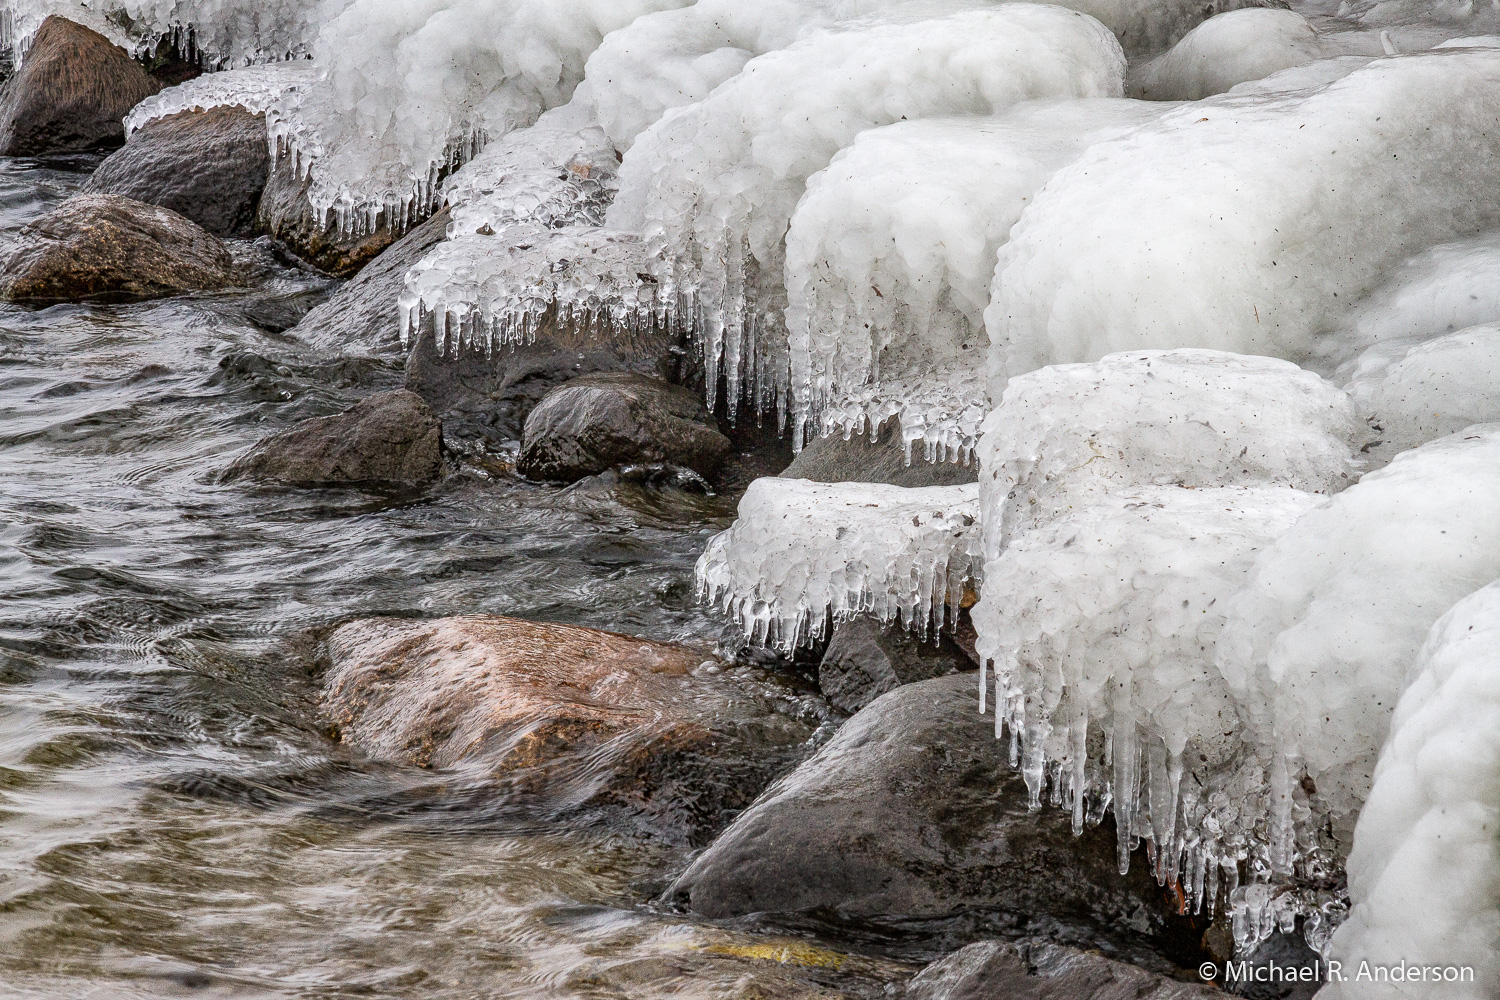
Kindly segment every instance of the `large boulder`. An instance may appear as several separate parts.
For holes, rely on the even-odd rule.
[[[881,428],[876,440],[872,441],[868,433],[852,435],[847,441],[840,435],[816,438],[808,443],[781,475],[785,477],[832,483],[841,482],[885,483],[905,487],[951,486],[978,482],[978,462],[971,461],[968,465],[951,462],[932,463],[925,461],[920,443],[914,451],[912,460],[909,464],[896,421],[887,421]]]
[[[1228,1000],[1228,995],[1210,985],[1183,982],[1094,953],[1038,940],[1024,940],[1016,942],[985,941],[972,944],[928,966],[908,983],[903,1000]]]
[[[9,301],[36,304],[89,301],[128,302],[228,287],[235,283],[233,261],[220,241],[195,223],[171,210],[117,195],[81,193],[22,229],[15,248],[0,267],[0,296]]]
[[[494,782],[492,798],[519,804],[533,817],[623,820],[627,825],[679,842],[699,842],[747,805],[773,776],[803,757],[817,721],[787,707],[799,703],[783,689],[728,674],[704,651],[584,628],[490,616],[468,616],[430,621],[375,619],[350,623],[334,632],[329,643],[333,663],[322,704],[341,740],[380,760],[424,767],[482,772]]]
[[[372,395],[344,413],[305,420],[289,430],[265,439],[230,467],[225,478],[251,477],[295,485],[333,485],[356,484],[411,486],[427,483],[439,476],[442,465],[439,422],[421,398],[401,389]]]
[[[119,145],[125,140],[123,119],[134,106],[160,89],[160,83],[148,75],[126,52],[96,32],[56,15],[47,18],[37,30],[22,67],[7,81],[0,95],[0,156],[28,156],[88,150]]]
[[[838,624],[819,664],[818,677],[820,688],[831,704],[847,712],[856,713],[881,696],[904,685],[960,672],[972,671],[977,665],[945,631],[927,637],[905,630],[897,624],[886,625],[868,617],[859,617]]]
[[[270,169],[269,140],[264,117],[233,106],[186,111],[147,123],[132,135],[125,146],[103,161],[82,190],[122,195],[172,209],[219,236],[243,236],[253,231],[256,211]]]
[[[348,352],[381,355],[399,348],[399,300],[405,289],[405,274],[421,260],[431,248],[445,239],[449,216],[449,210],[445,208],[381,253],[333,295],[306,314],[296,326],[295,334],[316,347],[338,353]]]
[[[703,852],[669,890],[669,898],[708,918],[728,918],[759,912],[837,911],[855,917],[947,918],[980,912],[1004,913],[1020,930],[1073,926],[1101,935],[1130,935],[1163,950],[1194,951],[1203,931],[1176,914],[1176,900],[1151,877],[1142,857],[1125,877],[1118,873],[1115,831],[1109,819],[1074,838],[1069,813],[1052,807],[1029,813],[1026,787],[1008,764],[1007,745],[995,739],[992,716],[978,714],[977,675],[967,672],[904,686],[882,697],[849,720],[818,753],[767,791]]]
[[[695,392],[651,377],[628,372],[584,375],[551,390],[525,420],[518,471],[535,479],[572,481],[624,465],[669,465],[687,468],[707,479],[715,476],[731,449],[731,442],[721,432]]]
[[[268,177],[257,208],[256,231],[272,237],[299,257],[326,272],[341,277],[352,276],[394,243],[397,237],[382,214],[380,223],[372,232],[364,233],[342,231],[332,213],[326,215],[317,211],[308,197],[312,179],[310,173],[298,176],[290,156],[280,159]]]

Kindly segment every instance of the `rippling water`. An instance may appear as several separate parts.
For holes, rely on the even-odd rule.
[[[262,290],[121,307],[0,308],[0,993],[7,997],[302,996],[452,997],[829,996],[821,986],[878,996],[904,969],[786,939],[686,924],[648,905],[683,859],[667,848],[606,833],[529,828],[473,816],[444,776],[369,763],[328,740],[314,711],[319,636],[333,623],[364,615],[492,612],[601,627],[664,639],[712,642],[720,624],[693,606],[690,570],[705,535],[726,523],[730,502],[597,480],[558,490],[466,468],[419,496],[220,485],[216,474],[245,446],[301,418],[339,411],[368,392],[400,383],[399,358],[333,358],[252,322],[267,304],[319,296],[327,283],[247,243],[236,250],[266,282]],[[83,176],[22,161],[0,161],[0,230],[11,231],[66,196]]]

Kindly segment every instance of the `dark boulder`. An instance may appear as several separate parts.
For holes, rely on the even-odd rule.
[[[582,376],[551,390],[531,412],[524,423],[519,471],[530,478],[569,482],[625,465],[669,465],[690,469],[705,479],[714,476],[731,450],[730,440],[721,434],[699,397],[689,389],[636,373],[604,373]]]
[[[420,485],[436,479],[441,471],[440,429],[436,417],[420,398],[402,389],[372,395],[344,413],[305,420],[288,430],[264,440],[229,468],[226,478],[252,477],[296,485],[380,484],[401,486]]]
[[[338,353],[349,351],[378,354],[399,350],[399,299],[405,289],[405,273],[423,259],[432,247],[444,240],[450,214],[445,208],[386,249],[330,297],[306,314],[296,326],[295,334],[316,347]]]
[[[760,912],[836,911],[857,918],[948,918],[979,913],[1002,914],[1013,930],[1027,933],[1069,925],[1088,938],[1124,935],[1165,951],[1196,952],[1203,930],[1175,914],[1176,900],[1150,876],[1143,856],[1125,877],[1118,873],[1115,831],[1110,820],[1073,837],[1069,813],[1051,807],[1029,813],[1026,787],[1008,764],[1007,746],[994,737],[993,716],[978,714],[977,674],[965,673],[907,685],[885,695],[849,720],[816,755],[771,787],[703,852],[669,890],[668,897],[709,918],[728,918]]]
[[[268,132],[263,115],[254,115],[238,107],[219,107],[204,111],[186,111],[148,123],[133,134],[125,146],[105,159],[82,190],[86,192],[117,194],[172,209],[219,236],[246,235],[253,231],[256,209],[265,186],[270,165]]]
[[[125,51],[96,32],[59,16],[50,16],[38,28],[24,62],[0,92],[0,156],[28,156],[81,151],[120,145],[125,140],[123,119],[134,106],[160,89],[161,84],[148,75]]]
[[[232,259],[220,241],[192,221],[168,209],[116,195],[86,194],[75,196],[21,230],[17,245],[0,267],[0,296],[9,301],[38,304],[87,301],[127,302],[228,287],[235,282]]]
[[[580,627],[477,615],[429,621],[374,619],[343,625],[329,639],[332,662],[322,703],[341,740],[382,761],[485,775],[491,783],[489,799],[515,803],[530,818],[613,821],[678,842],[698,842],[720,828],[777,773],[803,758],[817,721],[787,707],[797,701],[781,688],[737,677],[703,651]]]
[[[847,441],[838,435],[811,440],[782,473],[782,477],[806,479],[818,482],[853,482],[884,483],[906,487],[950,486],[978,482],[978,469],[976,461],[966,465],[950,462],[931,463],[925,460],[920,444],[914,451],[911,463],[907,463],[898,423],[888,420],[882,427],[877,442],[872,442],[868,433],[852,435]]]
[[[394,243],[397,237],[390,227],[383,213],[374,231],[366,233],[343,232],[331,214],[317,212],[308,196],[312,181],[311,175],[297,176],[290,156],[280,160],[270,174],[257,207],[256,231],[272,237],[299,257],[325,272],[341,277],[352,276]]]
[[[904,1000],[1228,1000],[1228,995],[1210,985],[1183,982],[1094,953],[1038,940],[1013,942],[986,941],[972,944],[923,969],[907,986]]]
[[[881,696],[904,685],[958,672],[971,671],[977,666],[947,633],[940,632],[925,638],[896,624],[886,625],[867,617],[860,617],[838,624],[819,665],[818,677],[821,690],[833,705],[847,712],[857,712]]]

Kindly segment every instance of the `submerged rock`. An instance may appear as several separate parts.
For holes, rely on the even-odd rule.
[[[81,194],[72,198],[21,230],[18,244],[0,267],[0,297],[13,302],[41,304],[88,301],[128,302],[228,287],[234,283],[233,262],[220,241],[195,223],[171,210],[113,194]]]
[[[622,465],[671,465],[687,468],[706,478],[714,476],[731,450],[730,440],[721,434],[697,394],[688,389],[635,373],[603,373],[579,377],[550,391],[532,411],[524,424],[519,472],[536,479],[572,481]]]
[[[372,395],[344,413],[305,420],[288,430],[264,440],[230,467],[225,478],[253,477],[297,485],[372,484],[418,485],[433,481],[441,472],[440,428],[436,417],[420,398],[401,389]]]
[[[328,299],[307,313],[297,325],[296,334],[315,346],[332,351],[349,351],[377,353],[399,348],[399,300],[404,290],[406,272],[424,257],[431,248],[445,238],[450,212],[445,208],[386,249]]]
[[[495,797],[524,800],[531,811],[576,818],[614,817],[672,840],[701,841],[746,805],[772,777],[801,758],[814,728],[786,707],[793,703],[781,689],[756,687],[699,667],[709,658],[699,650],[584,628],[490,616],[466,616],[426,622],[389,619],[358,621],[338,629],[329,640],[333,662],[322,704],[343,740],[378,759],[423,767],[476,769],[495,781]]]
[[[1068,813],[1051,807],[1028,813],[1026,787],[1008,762],[1005,746],[994,738],[993,717],[978,714],[977,676],[970,672],[907,685],[887,694],[853,717],[818,753],[771,788],[725,830],[676,882],[667,895],[707,918],[826,909],[857,917],[939,918],[995,910],[1014,918],[1020,930],[1062,923],[1155,939],[1165,947],[1189,949],[1199,936],[1187,919],[1172,916],[1175,904],[1139,862],[1126,877],[1117,872],[1115,831],[1107,822],[1074,838]]]
[[[39,26],[22,67],[7,81],[0,97],[0,156],[32,156],[116,146],[124,142],[123,118],[134,106],[160,89],[161,84],[149,76],[126,52],[96,32],[59,16],[50,16]]]
[[[352,276],[394,243],[397,238],[388,225],[382,224],[369,234],[342,233],[332,215],[324,215],[315,209],[308,196],[312,181],[310,175],[296,176],[290,158],[283,158],[270,173],[258,205],[256,215],[256,231],[272,237],[301,258],[326,272],[341,277]]]
[[[976,462],[965,465],[949,462],[932,463],[925,461],[920,441],[914,449],[912,460],[908,465],[898,426],[888,421],[881,429],[877,440],[872,442],[868,433],[852,435],[848,441],[837,435],[812,439],[781,474],[785,478],[807,479],[818,482],[857,482],[880,483],[906,487],[951,486],[978,482],[978,467]]]
[[[972,671],[977,664],[945,632],[926,638],[895,625],[886,625],[867,617],[858,617],[837,625],[818,668],[819,685],[830,703],[847,712],[857,712],[881,696],[904,685],[964,671]]]
[[[257,206],[266,182],[270,164],[268,134],[264,116],[252,114],[239,107],[224,106],[202,111],[187,111],[152,121],[133,134],[125,145],[102,163],[85,186],[83,191],[117,194],[172,209],[218,235],[247,235],[253,230]]]
[[[992,941],[974,943],[927,967],[908,983],[904,1000],[1216,1000],[1227,1000],[1227,995],[1212,986],[1175,981],[1157,973],[1089,952],[1041,941],[1025,940],[1012,943]]]

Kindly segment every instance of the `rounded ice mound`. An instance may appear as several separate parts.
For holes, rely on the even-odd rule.
[[[1404,349],[1404,342],[1373,348],[1355,365],[1360,372],[1346,387],[1360,411],[1375,427],[1379,440],[1366,450],[1372,461],[1384,463],[1396,454],[1476,424],[1500,421],[1500,324],[1471,328]]]
[[[1322,45],[1315,29],[1302,15],[1289,10],[1250,8],[1231,11],[1212,17],[1192,30],[1165,53],[1132,70],[1128,90],[1130,96],[1151,100],[1194,101],[1225,92],[1238,84],[1261,79],[1282,70],[1311,63],[1323,57]]]
[[[620,193],[607,218],[610,226],[638,230],[668,247],[675,266],[669,289],[684,311],[696,314],[713,391],[722,363],[731,407],[738,402],[742,380],[758,381],[762,400],[786,386],[786,349],[779,312],[785,300],[782,239],[807,179],[864,130],[900,121],[954,114],[993,114],[1026,99],[1120,95],[1124,64],[1118,42],[1096,20],[1058,7],[1009,3],[927,19],[909,10],[810,33],[792,45],[751,60],[741,72],[702,101],[670,114],[639,137],[622,164]],[[766,355],[744,349],[751,339]]]
[[[1386,280],[1392,268],[1417,251],[1500,224],[1500,156],[1486,155],[1500,139],[1500,49],[1453,47],[1416,55],[1379,59],[1318,91],[1217,97],[1173,112],[1121,139],[1097,144],[1046,184],[1001,250],[994,298],[986,314],[995,380],[1050,364],[1092,360],[1114,351],[1155,347],[1203,347],[1304,360],[1316,355],[1320,339],[1341,322],[1354,302]]]
[[[1356,813],[1370,789],[1371,775],[1412,662],[1431,625],[1461,597],[1500,577],[1500,425],[1478,425],[1403,454],[1302,519],[1259,558],[1244,589],[1232,599],[1218,649],[1218,666],[1242,707],[1245,721],[1272,767],[1309,792],[1310,802],[1281,797],[1272,827],[1274,869],[1288,872],[1308,843],[1326,828],[1347,852]]]
[[[1364,431],[1348,395],[1315,375],[1278,359],[1188,349],[1115,354],[1094,363],[1048,367],[1011,379],[986,422],[980,447],[987,555],[992,561],[1019,535],[1090,504],[1107,492],[1149,484],[1197,487],[1267,484],[1327,495],[1345,489],[1358,477],[1353,452]]]
[[[928,461],[970,460],[987,404],[983,375],[988,346],[983,320],[997,249],[1037,190],[1058,169],[1096,141],[1118,135],[1164,112],[1167,106],[1107,98],[1026,102],[996,116],[925,119],[865,131],[809,181],[786,235],[787,314],[795,407],[793,431],[827,434],[862,431],[896,416],[909,450],[920,441]]]
[[[787,651],[822,634],[829,615],[836,621],[861,613],[923,629],[944,622],[946,609],[958,609],[974,573],[971,553],[978,516],[977,486],[905,488],[883,484],[831,483],[764,477],[752,483],[739,505],[739,518],[731,528],[712,539],[696,568],[700,595],[730,611],[752,642],[774,644]]]
[[[203,75],[179,85],[167,88],[137,105],[126,118],[124,123],[127,136],[152,121],[186,111],[205,110],[225,106],[238,106],[253,114],[263,114],[293,94],[304,93],[315,84],[321,73],[315,64],[306,60],[258,65]]]
[[[1457,603],[1433,628],[1412,671],[1412,681],[1397,706],[1367,801],[1360,815],[1347,867],[1352,909],[1332,940],[1331,957],[1353,976],[1364,961],[1376,966],[1408,965],[1472,969],[1472,978],[1437,982],[1330,984],[1319,994],[1334,1000],[1485,1000],[1500,994],[1500,787],[1500,584],[1493,584]]]
[[[1162,876],[1182,879],[1184,891],[1199,904],[1215,898],[1221,866],[1234,870],[1245,854],[1257,817],[1248,802],[1258,783],[1238,773],[1246,750],[1235,697],[1214,668],[1214,650],[1228,598],[1242,585],[1257,553],[1325,498],[1285,487],[1215,487],[1146,486],[1104,497],[1016,540],[986,566],[982,599],[973,612],[981,659],[995,663],[996,729],[1010,728],[1012,761],[1020,765],[1035,806],[1050,783],[1052,801],[1072,807],[1075,833],[1112,804],[1119,834],[1121,871],[1128,867],[1133,836],[1154,842]]]

